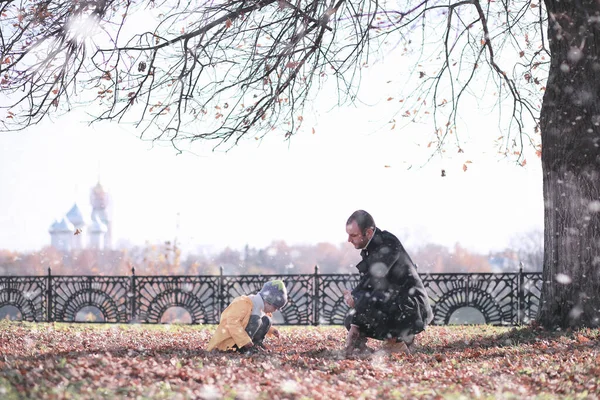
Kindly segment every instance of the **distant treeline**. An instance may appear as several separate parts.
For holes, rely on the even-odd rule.
[[[50,247],[35,252],[23,253],[0,249],[0,275],[45,275],[49,266],[55,275],[129,275],[133,266],[137,275],[203,275],[218,274],[222,266],[226,274],[274,274],[289,273],[302,274],[314,272],[314,268],[317,264],[321,273],[354,273],[356,264],[360,259],[359,252],[347,243],[339,244],[321,243],[314,245],[288,245],[283,241],[275,241],[265,248],[258,249],[247,246],[241,250],[226,248],[216,253],[209,253],[200,249],[183,257],[180,249],[170,242],[112,250],[100,250],[87,249],[65,253]],[[428,244],[413,249],[406,247],[420,272],[508,272],[518,270],[521,261],[526,271],[540,271],[542,267],[543,251],[539,233],[530,233],[516,241],[519,246],[499,252],[484,254],[474,253],[457,244],[452,249],[436,244]]]

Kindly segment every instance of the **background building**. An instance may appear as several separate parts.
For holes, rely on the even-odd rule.
[[[62,251],[80,250],[86,248],[103,249],[112,247],[112,224],[109,211],[109,196],[100,183],[99,181],[91,190],[90,195],[90,202],[92,209],[90,218],[86,219],[76,202],[71,208],[60,220],[55,220],[49,230],[51,238],[51,246]]]

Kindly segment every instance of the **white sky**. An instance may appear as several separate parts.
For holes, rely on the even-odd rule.
[[[242,248],[245,244],[263,248],[274,240],[284,240],[289,244],[328,242],[336,244],[346,241],[345,221],[353,210],[363,208],[373,215],[379,227],[397,234],[409,247],[429,242],[452,246],[458,242],[470,249],[483,252],[505,248],[517,233],[543,228],[542,174],[540,160],[529,152],[526,167],[521,167],[497,154],[491,143],[500,135],[497,119],[480,109],[462,113],[461,130],[465,153],[457,154],[452,146],[442,160],[438,157],[426,163],[432,151],[425,146],[431,140],[432,126],[414,124],[390,130],[391,113],[399,107],[397,89],[404,84],[393,59],[387,57],[385,66],[376,65],[367,71],[362,82],[364,106],[331,110],[334,93],[324,90],[304,117],[304,128],[288,143],[275,133],[261,142],[251,139],[226,153],[209,151],[209,146],[195,146],[193,154],[176,155],[171,147],[155,147],[136,138],[133,128],[116,124],[88,125],[80,122],[85,116],[78,112],[14,133],[0,133],[0,248],[21,251],[37,250],[50,243],[49,228],[55,219],[62,217],[76,201],[86,216],[90,215],[89,192],[99,178],[112,199],[115,243],[122,239],[134,244],[155,243],[177,238],[184,249],[193,251],[197,246]],[[461,168],[466,159],[472,161],[465,173]],[[441,177],[441,168],[446,169],[447,177]]]
[[[49,244],[48,227],[77,201],[85,215],[90,215],[89,191],[99,178],[113,199],[114,237],[136,244],[171,240],[177,235],[179,242],[188,249],[204,246],[224,247],[265,246],[273,240],[282,239],[290,244],[345,241],[345,220],[353,210],[361,208],[371,212],[379,227],[392,231],[414,244],[429,241],[451,246],[457,242],[476,251],[505,248],[512,235],[543,226],[542,182],[538,158],[530,158],[526,167],[519,167],[490,153],[443,160],[434,159],[422,168],[406,168],[413,160],[425,162],[427,151],[404,139],[401,132],[389,131],[368,134],[359,127],[369,123],[354,112],[342,112],[324,116],[313,135],[308,128],[289,144],[274,136],[262,143],[247,143],[226,153],[183,154],[177,156],[171,147],[152,147],[115,125],[89,127],[67,118],[30,128],[24,133],[0,133],[0,248],[24,251],[38,249]],[[473,160],[466,172],[461,171],[465,159]],[[440,170],[446,168],[447,176],[442,179]],[[177,233],[177,213],[181,214]]]

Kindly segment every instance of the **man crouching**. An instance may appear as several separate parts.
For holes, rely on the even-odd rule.
[[[433,315],[426,290],[415,266],[397,237],[376,227],[372,216],[364,210],[357,210],[349,218],[346,225],[348,241],[361,251],[362,260],[356,267],[359,273],[359,282],[353,290],[344,292],[345,303],[352,308],[344,321],[348,332],[345,354],[350,355],[357,349],[364,351],[370,350],[366,345],[367,337],[385,341],[383,348],[391,352],[401,352],[410,354],[413,347],[415,335],[423,331],[433,318]]]

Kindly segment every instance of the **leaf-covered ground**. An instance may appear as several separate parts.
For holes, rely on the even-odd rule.
[[[577,398],[600,399],[600,332],[596,330],[549,333],[532,328],[499,328],[487,326],[447,327],[431,327],[420,336],[417,352],[410,356],[377,352],[371,355],[346,359],[341,351],[346,331],[341,327],[282,327],[280,338],[267,338],[268,352],[252,355],[209,353],[203,351],[215,326],[136,325],[35,324],[0,321],[0,399],[25,398],[60,399],[64,398],[267,399],[314,399],[507,398]],[[377,350],[380,342],[370,340],[369,345]]]

